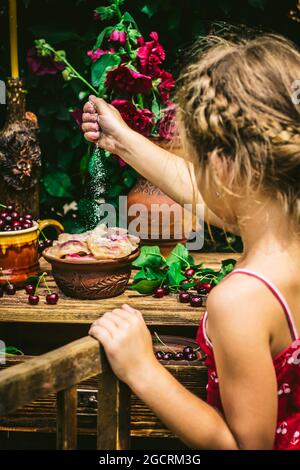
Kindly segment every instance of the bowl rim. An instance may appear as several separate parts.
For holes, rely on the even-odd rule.
[[[131,254],[124,257],[113,259],[91,260],[81,261],[77,262],[76,257],[74,260],[70,259],[61,259],[47,253],[51,247],[47,247],[42,253],[42,255],[46,261],[47,261],[51,264],[56,263],[64,265],[75,265],[79,266],[92,265],[96,266],[105,265],[111,265],[120,264],[128,262],[131,262],[139,256],[140,252],[140,248],[138,248],[131,253]]]
[[[39,227],[39,226],[38,222],[34,221],[33,222],[33,226],[27,229],[17,230],[19,231],[0,231],[0,237],[3,236],[18,236],[32,232],[36,231]]]

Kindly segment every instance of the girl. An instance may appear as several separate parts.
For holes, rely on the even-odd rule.
[[[85,106],[83,130],[87,139],[116,154],[178,202],[190,204],[197,184],[199,201],[203,196],[210,220],[219,226],[221,218],[231,230],[241,234],[245,250],[234,271],[212,290],[207,300],[207,312],[200,323],[197,340],[206,354],[209,378],[206,403],[185,389],[156,359],[153,353],[151,337],[140,312],[127,305],[106,313],[91,326],[90,334],[102,343],[115,374],[131,388],[159,417],[180,438],[190,447],[210,449],[300,449],[300,340],[297,332],[300,328],[300,109],[292,100],[292,83],[300,77],[300,54],[286,39],[268,34],[249,41],[230,42],[212,38],[204,52],[183,73],[179,82],[178,101],[178,123],[191,159],[186,161],[161,149],[128,127],[114,107],[93,96]]]

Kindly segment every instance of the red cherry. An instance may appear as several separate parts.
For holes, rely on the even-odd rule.
[[[16,291],[16,288],[14,284],[10,283],[5,286],[5,291],[7,295],[15,295]]]
[[[21,221],[15,220],[13,220],[12,225],[11,223],[12,227],[20,227],[23,225],[19,222]]]
[[[59,299],[59,297],[57,293],[51,293],[46,296],[46,301],[49,305],[53,305],[57,304],[57,303]]]
[[[32,284],[27,284],[25,287],[25,289],[26,293],[30,295],[34,294],[35,290],[35,286]]]
[[[26,222],[24,223],[23,223],[22,227],[24,228],[22,229],[27,229],[31,228],[31,227],[30,223]]]
[[[24,217],[25,219],[30,220],[31,220],[32,222],[33,218],[32,214],[26,214]]]
[[[201,282],[196,285],[196,290],[197,288],[198,293],[203,295],[208,294],[211,290],[213,286],[209,283]]]
[[[38,304],[40,299],[39,300],[39,296],[35,295],[30,295],[29,294],[28,299],[29,304],[33,305],[37,305]]]
[[[185,271],[185,276],[187,277],[191,277],[195,274],[195,270],[192,268],[190,268]]]
[[[160,298],[164,297],[165,293],[165,290],[161,287],[156,289],[155,289],[153,293],[154,297],[159,298]]]
[[[0,213],[0,217],[4,219],[9,215],[9,212],[6,210],[2,210]]]
[[[193,296],[190,300],[190,304],[192,307],[196,307],[197,308],[202,306],[202,298],[198,296]]]
[[[182,303],[189,303],[190,299],[190,294],[187,292],[180,292],[179,295],[179,301]]]
[[[11,215],[12,219],[17,220],[19,220],[20,214],[16,211],[12,211],[10,215]]]
[[[13,212],[14,210],[14,206],[12,205],[8,205],[6,208],[8,212]]]

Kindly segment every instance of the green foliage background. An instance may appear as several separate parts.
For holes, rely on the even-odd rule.
[[[71,62],[89,79],[89,60],[86,53],[91,47],[104,24],[93,19],[93,11],[95,7],[106,4],[106,0],[19,0],[19,53],[21,72],[26,81],[26,89],[28,93],[28,109],[36,113],[39,119],[43,166],[43,177],[41,183],[41,214],[49,216],[52,212],[57,218],[62,212],[63,204],[74,200],[78,201],[84,191],[88,161],[87,146],[77,126],[68,111],[82,106],[82,85],[74,80],[70,83],[65,83],[60,74],[54,76],[38,77],[30,74],[26,62],[26,52],[36,38],[44,38],[58,49],[65,49]],[[206,34],[211,29],[211,23],[224,21],[234,24],[242,24],[282,33],[297,42],[300,31],[300,25],[289,18],[288,12],[296,6],[297,1],[251,0],[126,0],[126,7],[137,21],[145,35],[154,30],[159,33],[160,40],[167,50],[167,66],[176,75],[185,56],[184,52],[197,36]],[[4,79],[10,74],[9,61],[9,48],[7,0],[0,0],[0,79]],[[110,175],[115,191],[131,187],[134,182],[131,174],[125,175],[116,167],[116,171]],[[0,106],[0,126],[5,118],[5,106]],[[219,231],[215,238],[225,241]],[[72,224],[72,219],[63,221],[68,225]]]

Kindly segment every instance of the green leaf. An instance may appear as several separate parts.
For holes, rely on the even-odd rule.
[[[73,136],[72,137],[70,142],[72,150],[78,147],[82,142],[83,139],[82,134],[80,131]]]
[[[131,14],[127,11],[126,11],[123,16],[123,20],[125,24],[128,23],[126,24],[131,24],[135,27],[134,28],[138,30],[138,28],[137,24]]]
[[[102,43],[106,36],[110,35],[113,29],[113,27],[109,26],[105,28],[104,28],[98,36],[94,47],[93,49],[94,51],[99,48],[101,47]]]
[[[115,15],[116,13],[116,9],[114,8],[114,4],[109,7],[101,6],[96,8],[95,10],[100,16],[102,20],[108,20],[112,19]]]
[[[168,276],[168,281],[169,285],[179,285],[185,278],[185,277],[181,272],[181,263],[179,262],[173,262],[173,263],[169,265]]]
[[[54,130],[54,135],[56,139],[59,143],[63,142],[63,141],[67,135],[68,137],[68,131],[66,131],[66,129],[62,127],[56,127]]]
[[[31,276],[27,278],[25,282],[27,284],[32,283],[34,284],[38,282],[39,280],[39,276]]]
[[[80,173],[82,176],[86,175],[86,174],[88,170],[89,155],[87,151],[82,157],[80,161]]]
[[[152,294],[155,289],[160,286],[161,281],[159,280],[142,280],[131,285],[131,289],[136,291],[142,294]]]
[[[187,249],[184,245],[179,243],[175,247],[167,258],[166,261],[169,266],[174,263],[179,262],[181,267],[182,268],[186,268],[190,266],[194,262],[193,258],[189,255],[189,253]]]
[[[248,0],[248,2],[252,7],[257,8],[263,10],[264,10],[265,6],[266,0]]]
[[[236,263],[236,260],[234,259],[225,259],[227,260],[222,260],[221,264],[223,268],[224,265],[224,267],[228,265],[233,265],[233,267]]]
[[[49,173],[44,177],[43,181],[45,188],[50,195],[56,197],[71,197],[72,184],[70,178],[70,176],[66,173],[57,171]]]
[[[121,61],[120,57],[116,54],[106,54],[102,56],[95,62],[94,62],[91,68],[92,70],[92,83],[94,87],[98,87],[100,83],[101,78],[106,75],[106,74],[108,70],[106,69],[119,65],[120,61]]]
[[[143,246],[141,249],[141,253],[139,257],[134,261],[133,266],[138,267],[146,267],[146,266],[150,267],[159,268],[165,266],[165,261],[160,252],[160,248],[157,246]]]
[[[146,3],[142,8],[141,6],[140,11],[147,15],[149,19],[150,18],[151,19],[153,15],[157,12],[158,7],[157,3],[152,2],[150,3]]]

